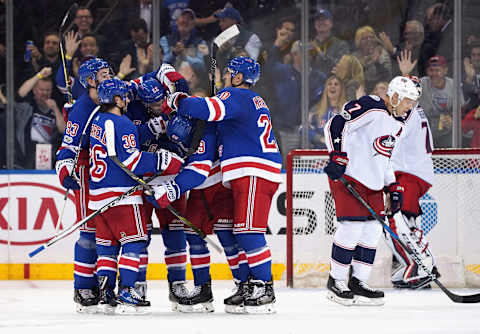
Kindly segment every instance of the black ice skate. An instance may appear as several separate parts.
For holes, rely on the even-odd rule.
[[[95,287],[91,289],[74,289],[74,300],[76,308],[76,312],[81,313],[85,313],[92,314],[98,311],[97,307],[99,300],[99,294],[98,287]]]
[[[147,298],[147,282],[143,281],[141,282],[136,282],[134,287],[137,292],[141,297],[143,301],[143,304],[139,306],[147,307],[149,307],[151,306],[151,302],[145,298]]]
[[[328,290],[327,295],[327,299],[346,306],[351,306],[353,303],[354,295],[347,286],[345,281],[341,280],[337,280],[333,278],[330,274],[327,283],[327,288]]]
[[[354,295],[353,305],[361,305],[380,306],[384,304],[384,291],[376,290],[372,288],[365,282],[360,280],[354,276],[351,276],[348,283],[348,287]]]
[[[178,281],[172,282],[168,281],[169,289],[169,299],[172,303],[172,311],[178,312],[182,312],[190,308],[188,302],[189,292],[185,285],[186,281]]]
[[[213,296],[211,288],[211,280],[199,286],[195,286],[193,290],[185,300],[182,300],[180,308],[181,308],[180,312],[193,313],[201,313],[214,312],[214,308],[212,304],[213,300]]]
[[[99,291],[100,291],[98,307],[99,311],[105,314],[114,314],[117,303],[115,294],[114,289],[107,285],[108,280],[108,276],[98,276],[99,286]]]
[[[241,282],[235,278],[235,289],[233,294],[225,299],[224,298],[225,310],[228,313],[245,313],[244,304],[245,299],[249,297],[250,293],[248,285],[248,282]]]
[[[274,303],[276,302],[273,286],[273,281],[266,281],[251,279],[248,283],[248,287],[250,294],[244,301],[245,309],[245,313],[275,313]]]

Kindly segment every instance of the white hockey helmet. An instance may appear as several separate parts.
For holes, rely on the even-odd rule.
[[[416,84],[409,77],[398,76],[391,80],[388,86],[387,94],[391,99],[396,92],[399,98],[398,103],[400,103],[404,98],[408,98],[412,100],[417,101],[420,96],[420,92]]]

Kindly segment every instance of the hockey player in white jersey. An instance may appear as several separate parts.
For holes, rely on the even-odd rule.
[[[432,136],[428,120],[421,106],[417,106],[401,117],[396,118],[405,124],[402,139],[393,151],[391,160],[396,179],[404,189],[403,200],[400,212],[395,217],[389,217],[390,228],[407,244],[413,246],[421,256],[423,262],[433,271],[434,260],[423,234],[418,217],[422,214],[418,200],[428,191],[432,184],[434,175],[432,158],[433,146]],[[390,247],[398,264],[392,273],[392,282],[395,288],[420,288],[428,284],[432,278],[420,269],[408,253],[404,251],[396,240],[386,233],[385,237],[387,243]],[[422,90],[418,78],[414,77],[409,77],[416,84],[420,96]],[[438,275],[435,267],[434,272]]]
[[[368,282],[376,253],[376,248],[382,233],[382,226],[374,219],[370,213],[348,190],[338,179],[343,176],[358,192],[380,216],[385,216],[383,194],[384,188],[390,199],[392,212],[396,213],[401,207],[403,189],[396,181],[390,161],[392,152],[403,131],[403,124],[394,118],[401,116],[414,107],[419,96],[416,86],[409,78],[397,77],[390,82],[387,96],[383,99],[375,95],[366,96],[346,103],[341,112],[329,121],[324,129],[327,147],[330,153],[330,160],[324,170],[329,178],[329,184],[335,203],[338,226],[334,236],[331,257],[331,267],[327,286],[328,290],[327,295],[328,299],[344,305],[362,304],[373,305],[384,305],[384,292],[370,288]],[[352,274],[348,279],[350,269]]]

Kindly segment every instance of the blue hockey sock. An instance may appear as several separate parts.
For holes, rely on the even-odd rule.
[[[106,246],[97,244],[98,261],[97,262],[97,276],[107,276],[107,286],[112,289],[114,289],[116,284],[117,270],[117,266],[118,256],[120,248],[119,246]]]
[[[122,286],[130,287],[134,287],[135,283],[138,279],[139,268],[140,262],[140,252],[145,248],[146,242],[144,241],[137,241],[130,243],[126,243],[122,245],[122,254],[121,254],[118,267],[121,278],[121,282]]]
[[[167,268],[168,275],[168,279],[170,282],[181,281],[185,281],[186,277],[186,264],[187,260],[186,249],[186,239],[185,234],[183,230],[168,230],[168,228],[164,228],[162,231],[162,236],[165,247],[165,260]]]
[[[97,278],[95,273],[97,257],[95,238],[95,233],[80,231],[80,237],[75,244],[74,251],[74,289],[90,289],[93,287],[98,286]]]
[[[186,238],[188,242],[189,246],[189,250],[190,256],[191,266],[194,278],[194,286],[200,286],[209,281],[210,281],[210,253],[205,241],[197,234],[190,233],[186,233]]]
[[[148,247],[150,243],[151,239],[151,230],[149,230],[148,233],[148,239],[146,243],[145,247],[140,253],[140,259],[139,270],[138,281],[141,282],[145,282],[146,280],[147,271],[148,263]]]
[[[262,233],[241,233],[235,235],[240,247],[244,249],[246,253],[250,270],[250,275],[255,279],[265,281],[269,281],[272,279],[271,268],[271,255],[270,250],[266,243],[265,235]]]
[[[246,282],[248,278],[249,274],[249,270],[248,263],[245,252],[239,248],[237,241],[234,235],[231,230],[219,230],[215,232],[224,250],[233,277],[238,280],[242,282]]]

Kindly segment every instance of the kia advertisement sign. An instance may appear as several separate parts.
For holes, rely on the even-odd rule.
[[[39,245],[49,240],[56,232],[55,228],[64,205],[65,189],[60,185],[57,176],[53,172],[50,174],[13,174],[0,176],[0,254],[4,254],[0,259],[1,262],[22,263],[29,261],[27,254]],[[59,242],[53,251],[35,257],[31,262],[71,262],[73,254],[73,244],[78,235],[78,231],[71,236]],[[73,192],[71,192],[68,197],[59,231],[65,226],[69,226],[74,223],[76,217]]]
[[[25,174],[0,174],[0,263],[72,263],[74,246],[80,234],[78,230],[68,237],[56,243],[32,258],[27,257],[29,253],[48,240],[56,234],[55,226],[63,208],[65,191],[53,171]],[[285,185],[281,184],[273,199],[269,219],[269,229],[267,237],[271,249],[274,262],[281,263],[285,262]],[[149,248],[149,263],[164,263],[164,244],[160,234],[154,234]],[[73,224],[76,218],[73,192],[71,191],[66,203],[62,221],[58,231]],[[211,255],[212,262],[219,263],[226,263],[225,255],[212,250]],[[153,226],[158,228],[159,224],[157,218],[153,215]]]

